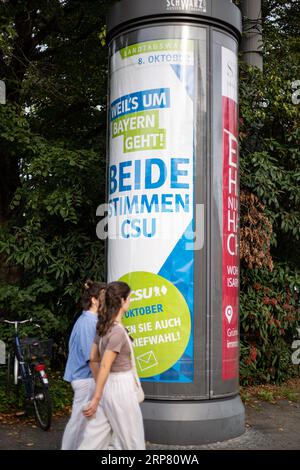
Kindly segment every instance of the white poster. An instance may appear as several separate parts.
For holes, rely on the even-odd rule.
[[[192,230],[194,206],[193,196],[194,188],[194,42],[189,40],[174,39],[149,41],[132,45],[117,52],[111,57],[110,98],[109,122],[110,127],[108,184],[109,204],[108,281],[123,279],[132,287],[132,307],[126,315],[125,322],[135,340],[134,344],[139,374],[143,379],[173,382],[188,382],[193,380],[193,337],[192,332],[194,251],[188,251],[182,242]]]

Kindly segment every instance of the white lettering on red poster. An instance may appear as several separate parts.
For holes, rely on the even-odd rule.
[[[223,119],[223,230],[222,251],[223,255],[222,270],[222,375],[223,381],[238,378],[239,358],[239,331],[238,327],[239,309],[239,249],[238,242],[239,220],[239,190],[238,167],[238,117],[237,94],[237,59],[235,54],[227,48],[222,48],[222,97]]]

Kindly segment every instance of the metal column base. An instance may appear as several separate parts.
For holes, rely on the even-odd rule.
[[[239,395],[224,399],[219,399],[203,401],[171,401],[162,401],[146,400],[142,405],[142,410],[144,421],[146,440],[152,443],[172,445],[197,445],[227,440],[238,436],[244,433],[245,429],[245,410]]]

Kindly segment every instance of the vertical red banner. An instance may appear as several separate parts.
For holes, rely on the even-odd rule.
[[[237,102],[233,99],[227,96],[222,96],[223,122],[223,240],[223,244],[222,301],[222,376],[223,380],[228,380],[238,378],[239,362],[239,331],[238,327],[239,315],[239,290],[238,286],[239,280],[239,250],[238,246],[239,212],[238,145],[238,137]]]

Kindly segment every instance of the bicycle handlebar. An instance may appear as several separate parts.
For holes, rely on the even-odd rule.
[[[15,330],[17,331],[18,325],[21,324],[28,323],[28,322],[32,323],[33,322],[33,318],[28,319],[21,321],[10,321],[3,318],[1,318],[0,321],[0,323],[4,323],[11,324],[15,326]],[[38,324],[35,324],[33,325],[37,327],[40,328],[42,327]]]
[[[18,324],[23,324],[28,322],[32,322],[33,320],[32,318],[21,321],[10,321],[3,318],[1,319],[0,320],[1,323],[15,324],[13,325]]]

